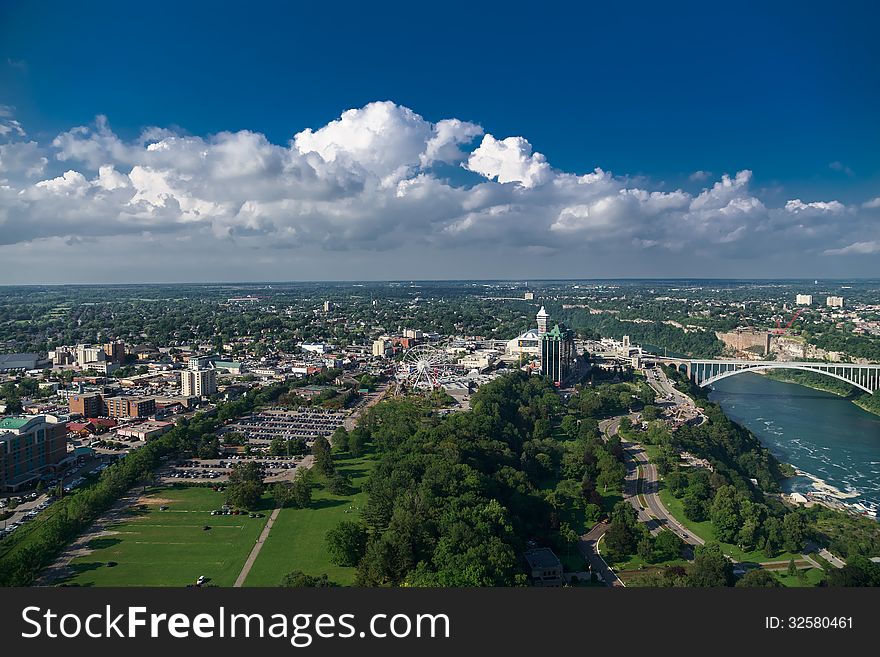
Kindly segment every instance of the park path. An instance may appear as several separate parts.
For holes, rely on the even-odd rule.
[[[126,518],[126,511],[140,501],[144,493],[143,487],[137,486],[128,491],[86,529],[72,542],[67,545],[53,563],[46,567],[36,579],[35,586],[51,586],[76,574],[71,565],[72,561],[78,557],[86,556],[94,551],[88,546],[93,540],[109,536],[115,532],[109,526]]]
[[[280,507],[276,507],[273,511],[256,542],[233,586],[236,587],[242,587],[253,565],[261,550],[264,543],[268,536],[281,509]]]

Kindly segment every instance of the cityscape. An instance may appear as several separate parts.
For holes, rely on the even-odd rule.
[[[425,638],[475,631],[496,650],[537,651],[550,639],[596,650],[600,635],[619,642],[640,609],[640,630],[684,645],[683,622],[720,636],[762,631],[811,628],[872,630],[860,589],[880,586],[880,56],[878,3],[850,0],[819,8],[786,0],[709,5],[691,0],[662,3],[408,3],[150,2],[0,2],[0,608],[15,639],[50,638],[93,635],[78,613],[104,607],[110,637],[114,606],[129,617],[130,638],[287,638]],[[200,633],[197,612],[219,627],[210,637]],[[284,627],[274,637],[271,609]]]
[[[880,281],[582,281],[499,281],[8,287],[3,289],[0,402],[1,571],[6,585],[123,586],[771,586],[863,585],[880,558],[880,443],[880,302]],[[498,525],[470,526],[465,544],[444,544],[448,504],[493,508]],[[462,489],[469,475],[488,482]],[[766,409],[794,407],[794,418]]]

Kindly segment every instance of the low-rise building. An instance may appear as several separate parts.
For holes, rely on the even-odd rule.
[[[10,354],[0,354],[0,371],[27,370],[35,370],[40,362],[40,358],[37,354],[29,353],[14,353]]]
[[[75,393],[68,398],[68,406],[71,414],[78,414],[85,418],[94,418],[106,415],[106,411],[104,405],[102,395],[95,393]]]
[[[149,397],[120,396],[104,399],[107,411],[107,416],[125,418],[148,417],[156,412],[155,398]]]
[[[564,584],[562,563],[552,550],[548,548],[535,548],[525,552],[524,557],[527,564],[530,578],[534,586],[558,587]]]
[[[172,429],[174,425],[170,422],[154,421],[147,421],[138,424],[118,429],[117,436],[145,441],[161,436]]]

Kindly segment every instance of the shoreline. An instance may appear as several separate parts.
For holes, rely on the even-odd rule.
[[[795,492],[788,483],[798,478],[809,480],[814,488],[813,492],[821,496],[816,499],[811,500],[811,504],[817,504],[836,511],[850,515],[860,515],[851,508],[849,500],[859,497],[862,493],[854,491],[844,491],[831,484],[820,477],[804,470],[792,463],[784,461],[775,454],[772,446],[768,444],[757,434],[749,428],[733,419],[722,407],[721,410],[728,419],[742,427],[754,435],[765,449],[777,460],[780,465],[781,478],[776,481],[781,489],[781,493],[787,498]],[[847,397],[819,387],[807,385],[800,382],[781,377],[773,376],[768,378],[782,382],[798,385],[834,394],[846,400]],[[767,371],[754,372],[763,376],[768,375]],[[694,396],[689,392],[684,392],[685,395],[694,400]],[[822,499],[821,495],[835,501]],[[709,401],[708,394],[704,397]]]
[[[784,472],[782,480],[778,482],[783,489],[783,494],[787,497],[796,492],[785,484],[797,478],[809,480],[814,490],[809,492],[817,493],[818,497],[810,499],[810,504],[817,504],[833,510],[852,515],[860,516],[863,515],[853,509],[851,500],[860,497],[861,493],[857,491],[844,491],[829,483],[815,474],[808,472],[793,464],[782,460],[774,454],[771,446],[767,444],[754,432],[748,429],[774,457],[780,464],[783,471],[788,470],[791,474]],[[824,388],[789,379],[784,376],[775,375],[766,377],[772,380],[793,384],[830,393],[836,396],[850,401],[861,407],[856,400]],[[763,376],[768,376],[769,371],[754,372]],[[878,412],[862,408],[873,415],[880,415]],[[726,417],[733,422],[735,421],[722,409]],[[874,519],[880,521],[876,516]]]
[[[873,409],[865,405],[861,400],[861,395],[865,393],[859,389],[855,397],[852,393],[845,395],[826,387],[819,385],[796,380],[788,377],[783,374],[776,374],[781,370],[769,370],[765,371],[760,371],[755,373],[773,380],[802,386],[804,387],[829,393],[846,400],[865,411],[873,415],[880,416],[880,409]]]

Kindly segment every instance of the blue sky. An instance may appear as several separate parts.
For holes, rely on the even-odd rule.
[[[54,207],[27,188],[72,171],[94,181],[101,163],[52,145],[54,139],[78,126],[93,126],[100,114],[119,143],[145,145],[144,130],[155,125],[177,136],[212,140],[215,134],[249,131],[282,148],[304,129],[319,130],[348,110],[387,100],[432,124],[453,118],[482,128],[469,144],[456,137],[464,158],[441,158],[426,169],[404,159],[393,183],[428,176],[445,181],[452,190],[433,190],[443,198],[491,182],[504,189],[481,189],[496,205],[464,199],[428,224],[385,223],[388,200],[377,201],[375,230],[410,231],[413,239],[378,245],[358,241],[370,226],[364,217],[322,229],[286,224],[268,210],[249,224],[213,220],[217,207],[202,206],[203,236],[218,253],[257,251],[232,273],[195,266],[179,275],[223,278],[308,278],[314,249],[321,249],[370,276],[395,275],[386,265],[372,267],[376,250],[401,249],[400,262],[424,262],[423,254],[441,248],[474,275],[506,275],[512,254],[537,258],[532,275],[599,275],[568,248],[582,240],[585,250],[607,229],[622,253],[647,248],[652,265],[638,275],[691,275],[669,242],[676,230],[692,230],[694,208],[674,207],[683,223],[654,235],[660,210],[625,208],[602,218],[598,194],[554,196],[538,192],[557,177],[503,181],[492,168],[464,166],[485,135],[525,138],[530,154],[541,153],[554,171],[581,177],[599,167],[618,181],[605,192],[636,188],[649,193],[686,192],[693,201],[728,174],[751,171],[734,208],[740,210],[757,198],[769,215],[741,217],[742,226],[709,227],[705,245],[690,245],[691,260],[725,261],[725,275],[745,275],[759,262],[766,275],[813,275],[797,258],[807,247],[822,255],[820,274],[865,275],[879,263],[878,209],[868,206],[880,193],[880,42],[875,35],[880,9],[872,2],[840,2],[817,9],[804,2],[676,3],[470,3],[442,3],[234,3],[7,2],[0,9],[0,99],[7,121],[17,121],[16,141],[34,143],[29,155],[47,159],[40,172],[8,152],[0,172],[28,202],[12,204],[0,217],[10,237],[0,244],[50,248],[74,257],[78,248],[120,248],[119,239],[144,233],[186,239],[195,219],[165,216],[149,225],[121,219],[113,205],[82,208],[83,222],[100,210],[121,230],[77,229],[75,212],[65,224],[28,232],[12,224],[41,224]],[[488,222],[465,217],[476,208],[487,217],[524,205],[526,214],[541,214],[530,203],[553,211],[536,223],[566,235],[565,245],[528,234],[522,215],[493,225],[495,246],[483,269],[472,266],[470,249],[481,240],[494,243]],[[822,211],[822,221],[845,221],[854,231],[835,242],[830,233],[770,216],[794,199],[801,218]],[[767,264],[767,253],[749,246],[769,232],[796,245],[796,251],[779,253],[778,271]],[[126,177],[136,167],[161,168],[129,153],[117,159],[110,148],[103,163]],[[235,199],[223,198],[223,213],[241,218],[242,204],[271,201],[248,188]],[[176,194],[221,203],[170,183],[154,206]],[[269,250],[288,243],[284,262],[303,260],[303,267],[281,267]],[[438,231],[467,236],[455,244],[426,237]],[[816,238],[811,247],[791,237],[797,227]],[[93,279],[104,273],[78,265],[76,278]],[[68,196],[92,201],[93,188],[70,191]],[[292,203],[304,197],[277,180],[266,185],[284,186]],[[637,215],[645,228],[616,229]],[[391,170],[369,171],[386,185]],[[251,238],[257,231],[269,236],[266,246]],[[367,175],[353,156],[353,176]],[[424,273],[443,277],[444,268],[431,266]],[[328,206],[307,213],[334,215]],[[180,180],[199,175],[175,171]]]

